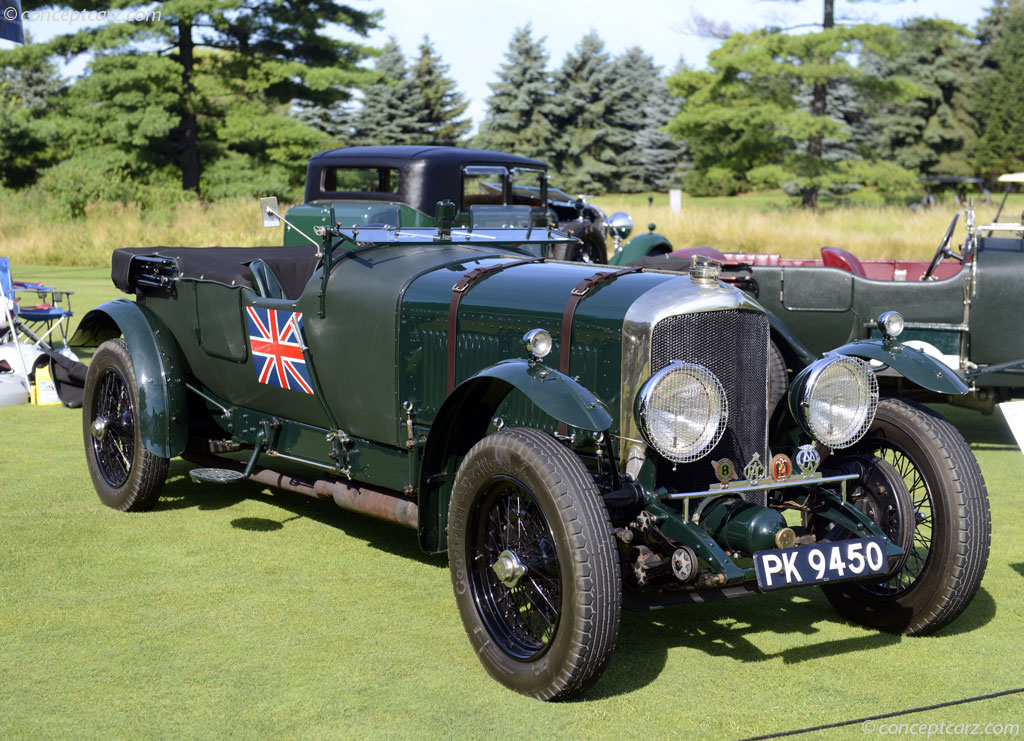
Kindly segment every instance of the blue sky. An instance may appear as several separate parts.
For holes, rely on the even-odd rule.
[[[370,35],[369,44],[381,46],[393,35],[408,57],[427,33],[470,103],[468,113],[478,124],[486,111],[487,83],[494,81],[515,28],[531,23],[535,37],[545,37],[551,67],[556,67],[589,30],[597,31],[613,55],[637,44],[665,69],[671,69],[682,58],[690,67],[704,67],[708,53],[718,45],[718,40],[701,38],[686,31],[695,12],[740,31],[772,24],[787,27],[821,22],[823,0],[702,0],[639,0],[633,4],[617,0],[445,0],[433,4],[417,0],[347,0],[354,6],[367,9],[381,8],[385,13],[381,30]],[[916,16],[943,17],[973,26],[991,4],[977,0],[835,0],[837,19],[892,23]],[[73,29],[66,23],[27,21],[26,32],[42,41]],[[80,74],[85,61],[66,67],[66,74]]]
[[[673,68],[681,56],[690,67],[704,67],[707,55],[721,42],[685,33],[694,11],[739,31],[769,25],[788,27],[821,21],[823,0],[711,0],[641,0],[631,3],[618,0],[517,0],[508,3],[491,0],[445,0],[439,4],[401,0],[349,0],[359,7],[382,8],[385,12],[382,31],[373,33],[371,42],[380,45],[393,35],[407,56],[414,52],[424,33],[428,34],[470,103],[468,112],[478,124],[486,111],[487,83],[495,80],[514,29],[530,22],[535,37],[545,37],[551,66],[557,66],[587,32],[594,29],[614,55],[636,44],[665,69]],[[917,16],[938,16],[973,26],[991,4],[972,0],[884,0],[880,2],[835,0],[835,17],[889,23]]]

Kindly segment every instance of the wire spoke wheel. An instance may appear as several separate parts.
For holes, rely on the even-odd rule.
[[[124,377],[118,369],[111,367],[105,370],[99,383],[98,393],[93,398],[92,437],[93,450],[102,476],[113,487],[121,487],[130,475],[134,450],[135,428],[135,413]]]
[[[621,579],[619,563],[608,514],[590,475],[577,456],[544,431],[522,428],[503,429],[480,440],[468,451],[459,467],[449,504],[448,545],[453,591],[471,645],[486,670],[498,681],[519,693],[545,700],[561,700],[580,694],[597,680],[609,660],[618,635],[621,601]]]
[[[865,590],[881,596],[895,596],[909,590],[925,572],[931,555],[933,539],[932,495],[919,466],[907,451],[887,440],[879,438],[867,438],[858,445],[859,449],[890,464],[903,480],[914,507],[900,522],[877,522],[897,544],[905,537],[909,542],[909,548],[901,566],[885,581],[871,585],[865,585]],[[896,529],[901,533],[900,537],[894,537]],[[913,534],[903,535],[904,529],[908,530]]]
[[[552,530],[537,502],[521,482],[509,477],[497,476],[489,484],[476,514],[469,547],[473,566],[472,589],[482,618],[492,637],[506,653],[522,660],[532,660],[546,649],[557,630],[561,606],[561,584]],[[520,572],[502,581],[497,572],[504,559]]]
[[[96,351],[88,368],[83,395],[83,433],[87,463],[94,486],[102,502],[107,506],[124,511],[139,511],[151,508],[158,498],[168,470],[168,459],[149,452],[144,444],[141,428],[141,413],[133,359],[123,338],[104,342]]]
[[[906,489],[897,496],[889,494],[854,501],[905,554],[885,581],[824,584],[821,589],[839,612],[853,620],[879,629],[911,635],[927,635],[945,626],[964,611],[977,592],[987,564],[991,527],[986,487],[975,457],[963,437],[946,419],[922,405],[895,399],[882,399],[867,435],[847,455],[876,460]]]

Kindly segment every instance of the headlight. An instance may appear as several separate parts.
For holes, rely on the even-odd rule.
[[[716,445],[724,433],[728,416],[728,403],[721,383],[713,374],[701,365],[674,361],[650,377],[641,388],[635,401],[635,413],[640,430],[650,445],[668,460],[679,463],[698,460]]]
[[[791,410],[805,431],[817,441],[831,448],[849,447],[863,436],[873,420],[878,401],[878,386],[875,375],[868,364],[857,358],[835,355],[818,360],[802,372],[794,382],[789,401]]]

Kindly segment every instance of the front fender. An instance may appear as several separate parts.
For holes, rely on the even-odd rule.
[[[649,255],[668,253],[672,251],[672,246],[668,239],[662,235],[652,232],[639,234],[627,243],[621,246],[619,250],[609,258],[609,264],[623,266]]]
[[[147,450],[156,456],[170,458],[180,454],[184,450],[187,440],[187,404],[184,384],[185,380],[180,353],[170,331],[152,311],[126,299],[116,299],[94,308],[84,316],[70,344],[74,346],[97,346],[107,340],[123,336],[133,361],[139,397],[139,423],[142,440]]]
[[[473,445],[485,435],[495,412],[514,387],[519,390],[539,408],[555,420],[585,430],[606,431],[613,421],[605,405],[591,392],[567,375],[538,363],[520,359],[500,362],[481,371],[456,387],[439,409],[432,425],[424,448],[419,477],[418,535],[421,548],[428,553],[440,553],[447,549],[447,528],[448,506],[458,464]]]
[[[540,409],[558,421],[570,426],[593,431],[605,431],[612,425],[612,417],[603,403],[589,390],[567,375],[540,363],[519,359],[513,359],[500,362],[478,373],[466,382],[484,378],[499,379],[521,391]]]
[[[940,361],[920,350],[903,345],[897,342],[887,342],[883,340],[856,340],[833,350],[838,354],[852,356],[868,360],[875,360],[890,366],[909,380],[928,390],[941,394],[960,395],[968,393],[969,388],[954,371]]]

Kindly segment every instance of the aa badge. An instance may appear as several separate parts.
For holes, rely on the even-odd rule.
[[[800,468],[802,474],[807,475],[815,473],[820,463],[820,456],[815,447],[810,444],[799,446],[796,456],[796,461]]]

